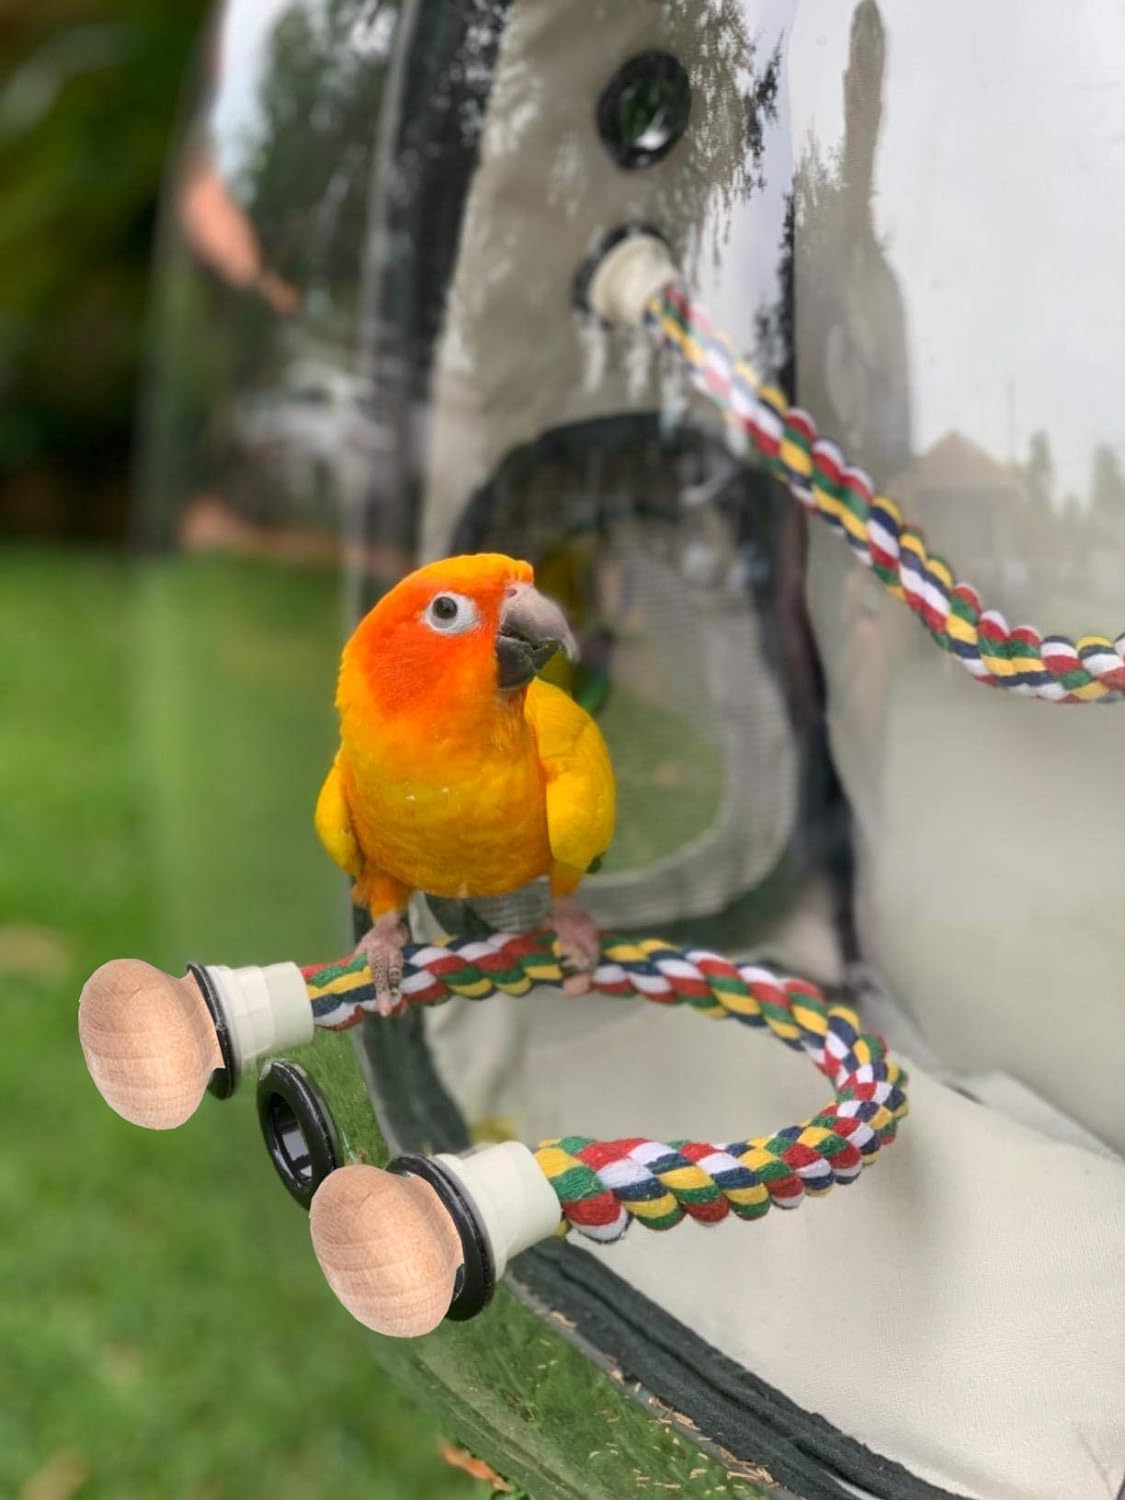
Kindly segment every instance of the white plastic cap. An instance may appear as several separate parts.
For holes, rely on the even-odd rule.
[[[296,1046],[310,1041],[314,1033],[312,1007],[301,970],[294,963],[280,963],[265,967],[249,966],[235,969],[220,965],[207,965],[207,971],[217,990],[230,1036],[239,1076],[244,1073],[263,1057],[289,1046]]]
[[[593,271],[586,294],[588,305],[594,314],[606,323],[639,326],[643,323],[645,307],[666,285],[678,279],[679,272],[668,246],[655,234],[640,232],[621,239],[607,251]]]
[[[510,1259],[523,1250],[553,1235],[561,1219],[560,1202],[527,1146],[515,1141],[481,1147],[464,1155],[439,1154],[435,1159],[454,1176],[477,1211],[478,1219],[487,1236],[493,1256],[496,1280],[502,1276]]]

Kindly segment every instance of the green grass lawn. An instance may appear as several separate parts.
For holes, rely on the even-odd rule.
[[[210,1100],[183,1131],[157,1136],[119,1122],[98,1099],[84,1070],[75,1030],[76,999],[84,977],[105,958],[133,954],[179,970],[186,956],[220,962],[316,957],[342,943],[336,880],[315,845],[307,814],[329,750],[337,613],[333,580],[227,563],[147,564],[140,577],[105,559],[11,551],[0,556],[0,981],[4,1034],[0,1071],[6,1138],[0,1161],[0,1494],[39,1500],[150,1497],[353,1497],[468,1500],[485,1492],[437,1457],[437,1434],[374,1369],[361,1333],[330,1295],[313,1258],[303,1217],[278,1186],[259,1141],[249,1090],[224,1107]]]
[[[342,881],[315,840],[310,813],[334,747],[333,689],[342,621],[337,576],[230,559],[154,559],[128,567],[111,558],[15,550],[0,554],[0,987],[4,1024],[0,1085],[9,1123],[0,1162],[0,1493],[30,1500],[261,1497],[482,1500],[488,1490],[440,1460],[437,1430],[373,1364],[369,1341],[331,1296],[312,1255],[304,1216],[278,1185],[259,1138],[251,1086],[224,1105],[209,1098],[186,1128],[163,1136],[118,1121],[94,1092],[76,1040],[76,1002],[84,977],[108,958],[133,955],[179,974],[188,959],[231,964],[324,959],[345,951],[350,936]],[[713,819],[721,784],[716,753],[661,711],[620,689],[603,717],[618,765],[623,829],[613,859],[627,867],[677,844]],[[465,1370],[485,1386],[475,1398],[500,1410],[512,1395],[511,1348],[493,1308],[492,1340],[484,1350],[438,1336],[433,1370],[404,1349],[382,1351],[404,1383],[434,1400],[434,1368],[454,1393]],[[576,1400],[570,1374],[519,1396],[522,1421],[565,1450]],[[657,1458],[663,1431],[631,1407],[616,1428],[621,1474]],[[659,1460],[709,1483],[716,1476],[684,1445]],[[694,771],[669,808],[669,777]]]

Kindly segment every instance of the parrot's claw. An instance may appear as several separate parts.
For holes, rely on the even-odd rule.
[[[361,938],[357,948],[370,966],[375,993],[376,1011],[381,1016],[390,1016],[400,1009],[402,1001],[401,988],[403,969],[403,948],[409,937],[407,929],[395,911],[378,917],[369,931]]]
[[[573,995],[585,994],[591,989],[593,976],[601,957],[601,931],[595,919],[570,898],[559,898],[553,904],[553,923],[565,978],[562,986],[565,993]]]

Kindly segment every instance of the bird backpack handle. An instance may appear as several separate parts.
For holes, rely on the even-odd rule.
[[[659,1141],[640,1135],[605,1142],[577,1135],[541,1142],[535,1149],[510,1141],[466,1153],[399,1157],[385,1171],[358,1163],[327,1172],[311,1199],[310,1224],[315,1252],[333,1291],[360,1322],[387,1335],[412,1336],[481,1311],[512,1257],[545,1238],[572,1230],[601,1243],[616,1240],[635,1221],[654,1229],[670,1228],[688,1217],[707,1225],[732,1215],[750,1220],[852,1182],[894,1136],[906,1111],[905,1076],[879,1037],[863,1034],[854,1008],[826,997],[815,985],[754,962],[737,964],[706,950],[606,936],[592,982],[607,997],[646,999],[765,1030],[807,1057],[832,1083],[834,1099],[812,1118],[765,1136],[730,1142]],[[89,1071],[106,1102],[127,1120],[154,1129],[174,1128],[191,1118],[208,1087],[225,1098],[242,1075],[272,1053],[308,1042],[317,1029],[344,1030],[385,1011],[368,958],[361,950],[344,960],[302,968],[290,963],[240,968],[195,964],[178,980],[134,959],[105,964],[86,982],[79,1005],[79,1032]],[[398,1012],[409,1005],[525,994],[539,984],[562,984],[567,972],[554,933],[500,934],[405,946]]]

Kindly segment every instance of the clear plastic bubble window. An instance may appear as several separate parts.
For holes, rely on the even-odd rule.
[[[876,1166],[796,1213],[710,1223],[680,1203],[671,1233],[649,1232],[642,1199],[621,1209],[628,1235],[570,1235],[515,1260],[502,1304],[417,1354],[382,1353],[412,1389],[466,1394],[497,1347],[509,1347],[533,1405],[546,1377],[523,1343],[541,1325],[648,1405],[638,1439],[668,1484],[659,1411],[686,1414],[676,1432],[762,1494],[1086,1498],[1115,1494],[1125,1477],[1125,1150],[1120,755],[1125,677],[1125,482],[1117,376],[1122,364],[1121,25],[1105,6],[1063,16],[1024,7],[720,0],[232,0],[217,13],[167,199],[137,520],[145,543],[168,556],[145,601],[144,703],[158,796],[152,850],[172,945],[228,963],[323,963],[350,952],[373,918],[315,839],[312,811],[338,742],[333,698],[339,652],[362,616],[417,567],[473,554],[524,560],[575,638],[540,671],[605,738],[616,779],[616,833],[573,897],[625,953],[656,937],[674,954],[771,965],[850,1005],[910,1073],[910,1112]],[[535,981],[524,992],[401,1008],[336,1036],[327,1094],[343,1156],[369,1127],[390,1150],[423,1154],[506,1140],[744,1141],[817,1114],[825,1089],[795,1054],[729,1021]],[[406,889],[410,940],[428,944],[542,930],[556,894],[547,878],[477,894],[469,826],[458,890]],[[583,1492],[564,1435],[517,1416],[499,1447],[524,1454],[533,1494],[624,1494],[590,1459]],[[431,740],[454,733],[462,686],[450,668]],[[202,778],[175,755],[189,732],[212,747]]]

